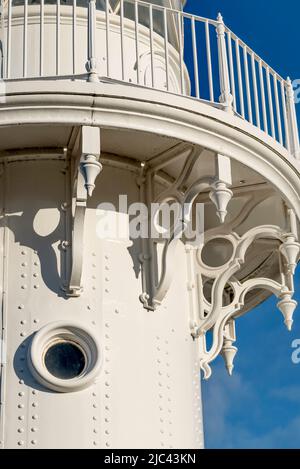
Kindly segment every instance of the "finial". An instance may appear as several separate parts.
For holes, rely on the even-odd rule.
[[[297,301],[293,300],[289,292],[284,292],[282,296],[282,298],[280,302],[278,302],[277,306],[281,312],[284,318],[284,323],[289,331],[293,330],[292,329],[293,319],[293,315],[295,310],[297,306]]]
[[[221,13],[219,11],[217,18],[217,19],[219,22],[223,22],[223,18]]]
[[[229,339],[225,339],[223,347],[221,351],[221,354],[224,360],[225,364],[227,370],[229,375],[232,376],[234,366],[233,364],[235,356],[238,350],[237,347],[233,346],[233,342]]]
[[[95,181],[102,169],[102,164],[97,161],[97,157],[94,155],[85,155],[84,159],[83,160],[80,165],[81,166],[81,170],[84,176],[85,182],[85,186],[88,196],[91,197],[94,189],[95,187]]]

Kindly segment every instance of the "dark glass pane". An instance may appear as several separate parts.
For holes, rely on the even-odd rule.
[[[50,347],[46,352],[44,362],[47,369],[52,375],[58,378],[63,379],[71,379],[80,375],[83,370],[85,366],[85,359],[84,355],[80,349],[74,343],[70,342],[58,342]]]

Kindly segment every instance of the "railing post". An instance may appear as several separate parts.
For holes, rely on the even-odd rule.
[[[88,11],[88,57],[87,68],[89,75],[88,81],[93,82],[99,82],[99,79],[97,71],[97,63],[95,51],[96,45],[96,0],[89,0]]]
[[[290,145],[290,149],[291,153],[296,159],[300,159],[300,152],[299,135],[298,128],[296,111],[295,104],[295,100],[293,86],[290,78],[288,77],[286,82],[287,110],[287,120],[289,132]]]
[[[233,97],[231,93],[229,71],[227,53],[225,35],[225,26],[220,12],[217,19],[218,23],[216,29],[217,33],[218,47],[219,76],[220,82],[220,86],[221,94],[219,100],[224,106],[224,110],[228,112],[233,113]]]

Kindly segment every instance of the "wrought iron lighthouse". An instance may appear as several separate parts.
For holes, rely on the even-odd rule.
[[[292,326],[295,305],[293,276],[299,255],[298,230],[300,214],[300,186],[299,141],[292,83],[280,76],[226,26],[220,14],[216,20],[185,13],[182,0],[1,0],[0,71],[2,75],[0,103],[0,177],[1,393],[0,438],[1,448],[200,448],[204,446],[199,372],[209,379],[212,361],[221,353],[231,375],[236,348],[235,322],[242,315],[274,293],[278,298],[278,311],[289,330]],[[171,224],[165,224],[164,209],[173,208]]]

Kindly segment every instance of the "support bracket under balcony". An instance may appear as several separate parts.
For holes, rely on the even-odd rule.
[[[75,161],[73,172],[72,216],[72,232],[71,255],[71,271],[66,291],[67,296],[80,296],[83,289],[82,282],[83,252],[84,254],[84,236],[85,216],[88,198],[92,196],[96,179],[102,169],[102,165],[99,161],[100,153],[100,128],[88,126],[83,126],[79,137],[80,141],[79,148]]]

